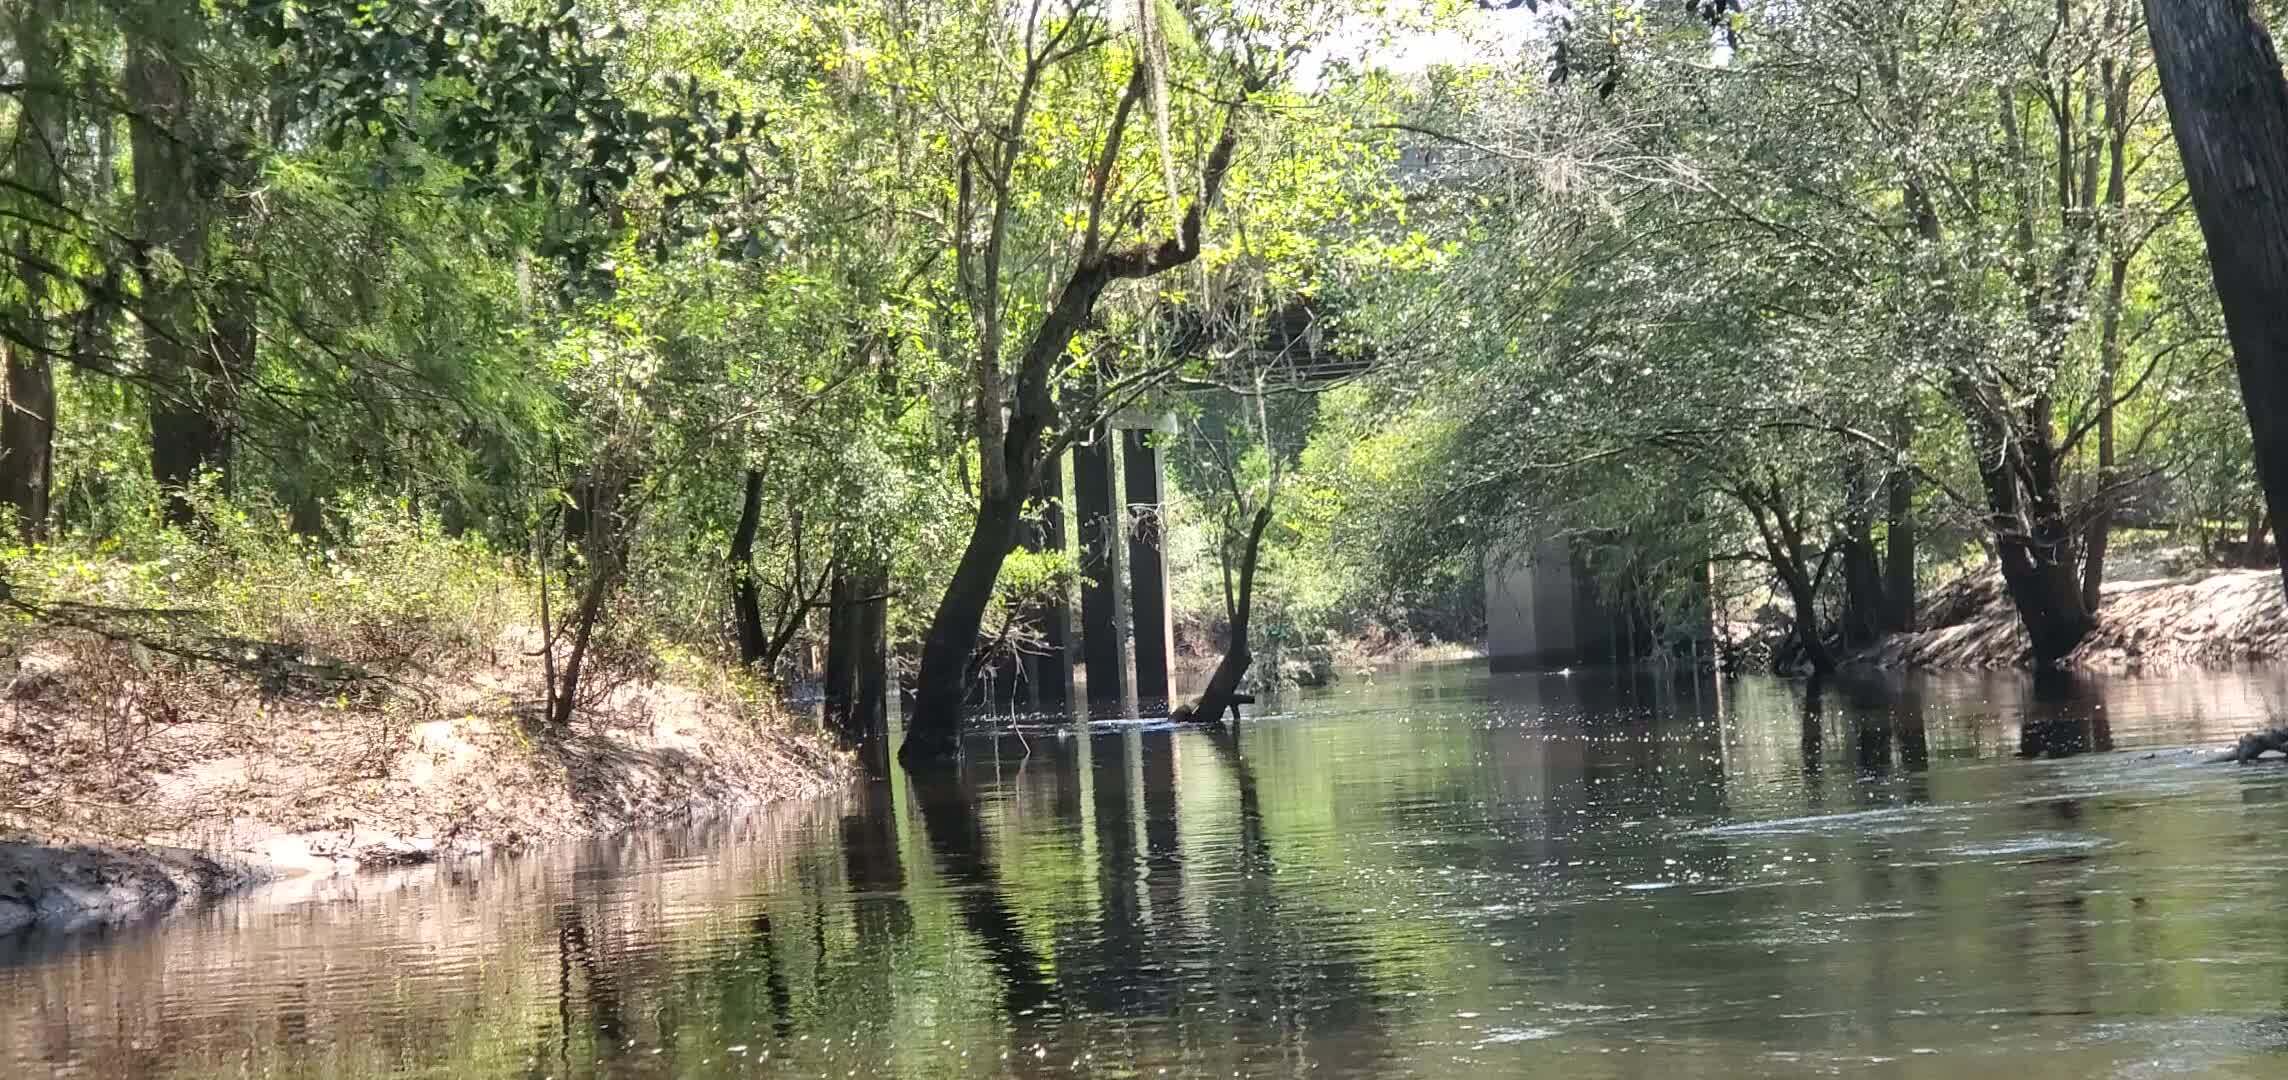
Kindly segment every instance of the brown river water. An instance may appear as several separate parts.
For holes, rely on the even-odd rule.
[[[742,819],[439,867],[265,887],[221,904],[106,933],[0,940],[0,1077],[756,1076],[1799,1077],[2288,1077],[2288,765],[2198,766],[2196,755],[2288,707],[2288,671],[2035,683],[2018,674],[1828,685],[1647,675],[1496,676],[1452,665],[1289,699],[1227,739],[1146,723],[978,735],[958,778],[884,783]]]

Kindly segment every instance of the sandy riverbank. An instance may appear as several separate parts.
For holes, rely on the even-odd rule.
[[[806,720],[790,716],[700,664],[624,677],[605,687],[568,730],[538,720],[533,676],[497,662],[423,673],[417,681],[300,696],[273,694],[233,677],[136,656],[127,646],[64,641],[19,655],[0,701],[0,934],[28,926],[65,927],[140,917],[261,880],[438,859],[666,823],[830,790],[849,778],[852,763]],[[517,657],[512,641],[494,655]]]
[[[2103,587],[2097,629],[2066,659],[2067,668],[2102,672],[2151,671],[2193,667],[2222,667],[2288,659],[2288,609],[2279,572],[2272,570],[2230,570],[2185,577],[2114,582]],[[1941,589],[1924,604],[1919,632],[1894,635],[1860,658],[1877,666],[1940,669],[2000,668],[2026,665],[2031,654],[2026,635],[1997,574],[1968,576]]]

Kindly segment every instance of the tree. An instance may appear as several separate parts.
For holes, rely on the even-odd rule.
[[[2248,0],[2147,0],[2144,6],[2157,69],[2191,197],[2206,244],[2216,293],[2230,338],[2269,519],[2276,526],[2288,508],[2288,313],[2277,301],[2288,287],[2288,82],[2269,34]],[[2282,560],[2284,586],[2288,586],[2288,560]]]
[[[1169,112],[1165,91],[1147,104],[1154,80],[1149,56],[1126,57],[1127,75],[1070,212],[1068,267],[1035,317],[1013,298],[1007,275],[1012,246],[1028,238],[1014,227],[1045,137],[1038,101],[1073,71],[1104,70],[1118,47],[1104,9],[1082,1],[1053,16],[1034,2],[1014,27],[1017,77],[1000,118],[967,133],[957,151],[954,247],[961,295],[973,325],[968,394],[977,453],[977,508],[968,540],[924,636],[915,697],[900,758],[911,768],[955,752],[972,652],[1002,564],[1018,543],[1024,505],[1036,471],[1076,434],[1093,426],[1089,413],[1123,399],[1165,372],[1129,372],[1098,385],[1094,409],[1073,409],[1059,397],[1069,384],[1070,349],[1095,318],[1098,302],[1115,283],[1152,278],[1199,258],[1206,225],[1236,153],[1245,98],[1268,84],[1269,71],[1244,73],[1237,92],[1219,110],[1218,131],[1200,166],[1197,189],[1183,197],[1173,227],[1162,237],[1122,242],[1119,174],[1137,169],[1136,154],[1123,155],[1123,142],[1139,104]]]

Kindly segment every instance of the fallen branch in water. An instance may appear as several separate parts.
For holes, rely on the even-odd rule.
[[[2244,764],[2256,761],[2265,752],[2278,752],[2288,757],[2288,726],[2275,725],[2260,731],[2242,735],[2233,750],[2209,759],[2207,763],[2233,763]]]

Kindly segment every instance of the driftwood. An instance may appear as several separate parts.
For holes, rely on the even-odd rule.
[[[2265,752],[2278,752],[2288,757],[2288,726],[2274,726],[2242,736],[2231,751],[2208,759],[2208,763],[2233,763],[2244,764],[2256,761]]]
[[[1198,711],[1194,703],[1180,704],[1170,712],[1169,719],[1176,724],[1186,724],[1198,722]],[[1230,706],[1251,705],[1257,701],[1255,694],[1241,692],[1230,695],[1229,702]]]

